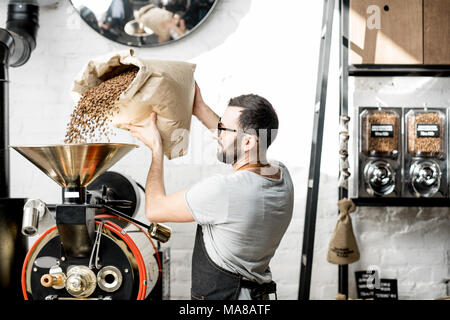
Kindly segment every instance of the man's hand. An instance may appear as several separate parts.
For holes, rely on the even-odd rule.
[[[146,119],[143,123],[136,125],[127,125],[126,127],[130,132],[131,136],[138,138],[140,140],[154,152],[158,152],[162,151],[162,141],[160,133],[156,125],[156,114],[157,113],[153,112],[148,119]]]
[[[195,221],[185,201],[185,190],[180,191],[171,195],[167,196],[165,192],[163,174],[164,167],[163,162],[162,141],[160,133],[156,125],[156,113],[153,112],[147,120],[140,124],[136,125],[127,125],[126,127],[132,136],[139,139],[152,150],[152,160],[145,187],[145,197],[146,201],[145,210],[147,219],[152,222],[188,222]]]

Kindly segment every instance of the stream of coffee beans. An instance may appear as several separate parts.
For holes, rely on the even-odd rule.
[[[139,69],[133,68],[116,76],[111,78],[88,90],[83,94],[72,114],[67,128],[64,143],[69,144],[88,143],[99,142],[106,139],[107,142],[110,142],[110,136],[113,135],[112,127],[110,126],[111,118],[118,110],[116,103],[123,91],[127,89],[135,77]]]

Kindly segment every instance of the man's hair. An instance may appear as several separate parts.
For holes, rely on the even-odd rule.
[[[243,95],[230,99],[228,106],[234,106],[243,108],[239,120],[240,129],[244,131],[250,130],[255,132],[258,137],[265,139],[267,139],[267,148],[273,142],[277,134],[279,124],[277,115],[273,107],[269,101],[262,97],[254,94],[246,94],[248,95]]]

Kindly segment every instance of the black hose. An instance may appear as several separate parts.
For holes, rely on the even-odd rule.
[[[140,189],[145,193],[145,188],[139,183],[135,181],[135,182]]]
[[[150,226],[143,223],[138,220],[134,219],[127,215],[109,206],[105,205],[102,206],[112,213],[116,215],[129,220],[147,229],[147,231],[150,227]]]

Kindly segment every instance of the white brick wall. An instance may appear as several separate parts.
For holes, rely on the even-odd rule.
[[[222,113],[230,97],[245,93],[258,93],[270,100],[277,110],[280,118],[280,131],[276,142],[271,148],[270,157],[284,162],[290,170],[295,186],[295,203],[293,220],[271,264],[274,280],[278,282],[280,299],[297,299],[300,255],[304,218],[304,213],[318,56],[322,5],[321,1],[309,1],[306,8],[304,1],[288,0],[221,0],[213,15],[199,30],[185,39],[169,45],[156,48],[136,49],[136,54],[157,59],[186,60],[197,64],[196,78],[206,100],[217,113]],[[107,52],[127,48],[99,36],[82,21],[65,0],[57,9],[41,9],[37,47],[30,60],[25,66],[10,71],[11,84],[10,129],[11,144],[41,144],[62,142],[67,121],[73,106],[69,92],[72,79],[90,58]],[[444,279],[450,278],[450,230],[448,209],[373,209],[361,208],[353,216],[354,227],[361,253],[361,260],[350,266],[350,293],[356,297],[353,271],[365,269],[370,265],[379,265],[383,277],[398,277],[400,299],[421,298],[430,299],[445,295]],[[337,37],[334,37],[324,138],[321,185],[319,200],[311,294],[312,299],[333,299],[337,291],[337,267],[328,263],[325,258],[329,240],[337,219],[337,176],[338,62]],[[421,100],[448,106],[450,101],[448,80],[419,78],[410,80],[400,79],[362,80],[354,85],[359,91],[353,97],[354,105],[376,103],[376,96],[398,104],[406,97],[415,103]],[[193,120],[190,154],[184,158],[166,162],[165,178],[166,188],[169,193],[188,187],[200,179],[214,172],[228,172],[229,168],[215,161],[215,145],[203,135],[203,129],[197,120]],[[51,203],[60,202],[60,191],[58,186],[17,153],[11,151],[12,197],[35,197]],[[172,224],[174,232],[170,242],[172,250],[171,282],[173,299],[188,299],[190,295],[190,263],[195,231],[195,224]],[[113,168],[131,176],[139,182],[144,184],[152,153],[143,147],[128,155]],[[0,2],[0,21],[3,26],[6,19],[6,0]],[[123,142],[137,142],[126,135],[121,135]],[[338,22],[336,18],[334,35],[338,34]]]

